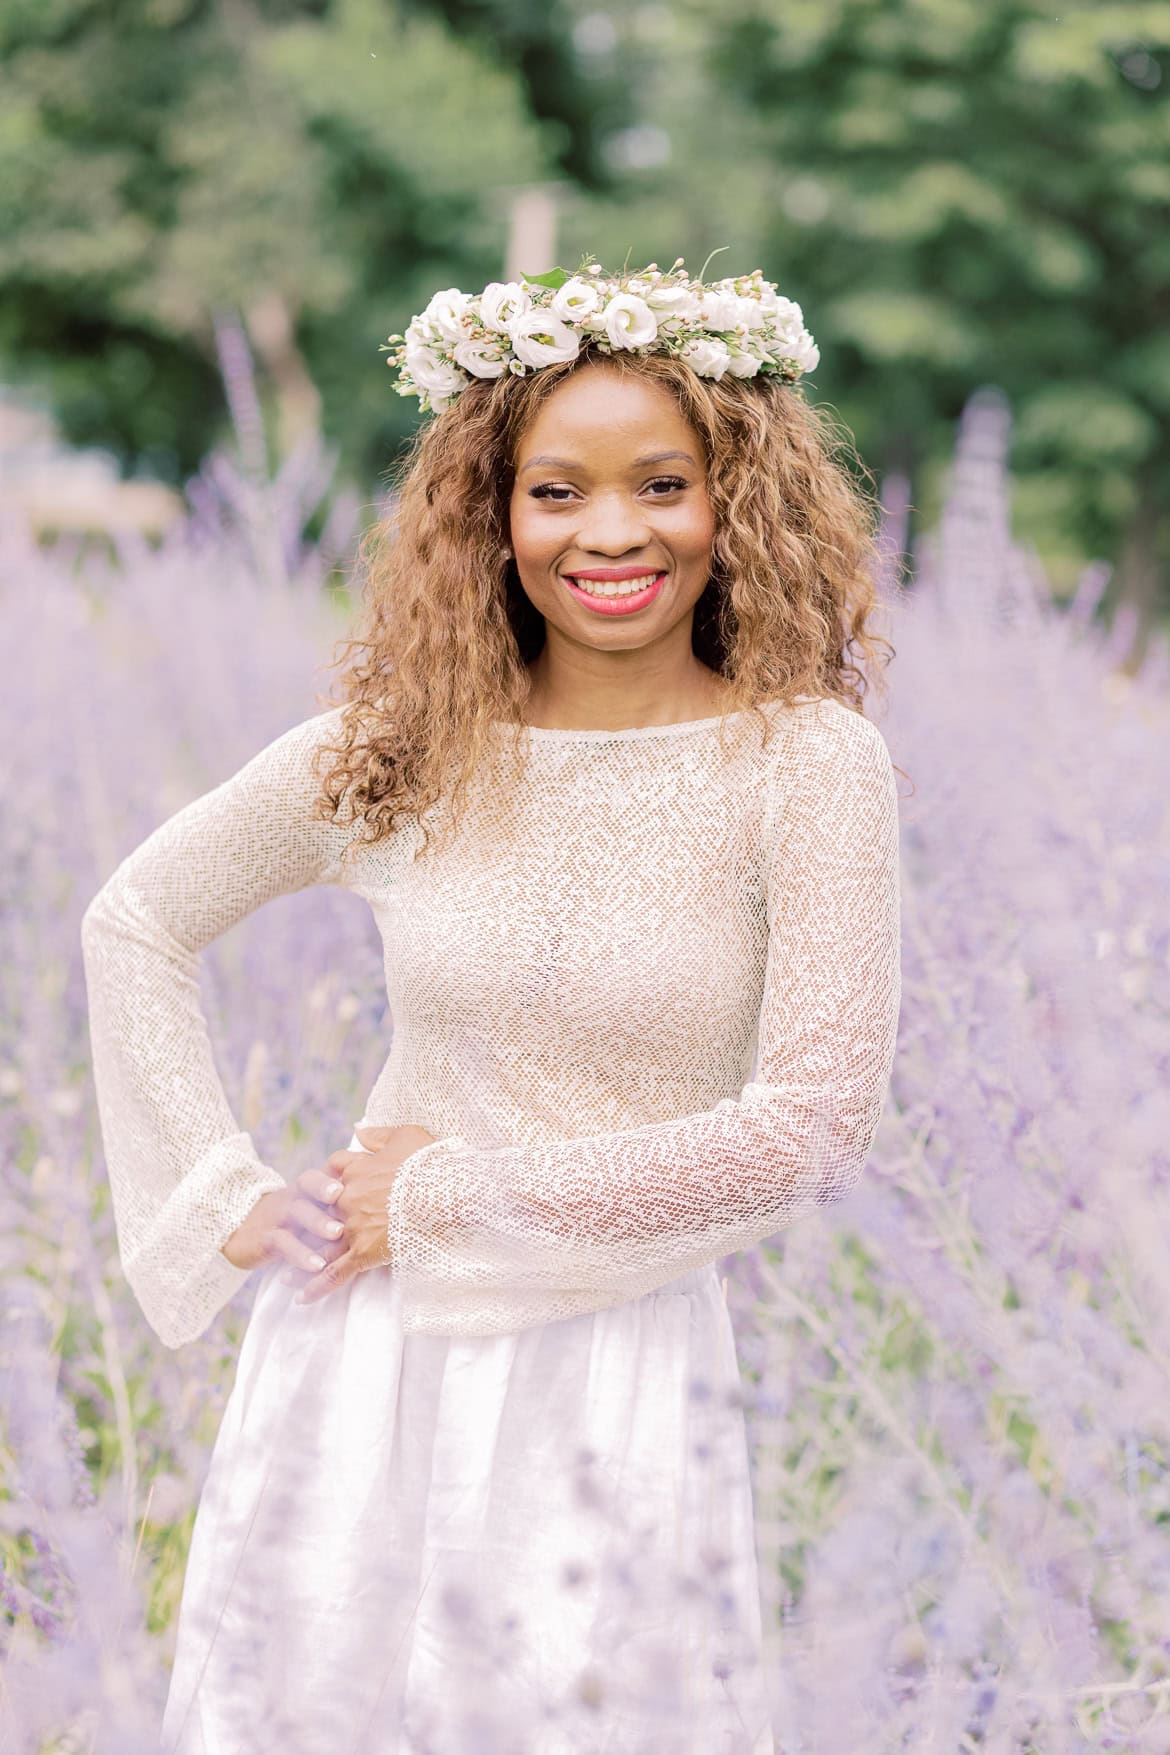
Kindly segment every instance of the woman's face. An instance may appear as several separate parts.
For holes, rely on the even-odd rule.
[[[693,607],[708,582],[714,527],[700,440],[669,391],[658,383],[591,363],[574,372],[549,396],[519,443],[510,508],[510,539],[522,587],[546,622],[546,636],[555,629],[568,640],[598,649],[629,650],[657,642],[685,620],[689,632]]]

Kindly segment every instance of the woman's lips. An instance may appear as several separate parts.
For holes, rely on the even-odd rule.
[[[665,571],[659,573],[651,584],[641,591],[622,596],[613,595],[604,596],[581,589],[568,576],[564,576],[566,585],[574,597],[596,613],[603,615],[621,615],[633,613],[643,608],[656,598],[667,576]]]

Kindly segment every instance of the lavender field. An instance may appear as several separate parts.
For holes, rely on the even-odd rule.
[[[727,1264],[751,1434],[777,1742],[784,1755],[1017,1755],[1170,1750],[1170,810],[1170,656],[1158,640],[1137,672],[1127,662],[1134,626],[1095,617],[1105,570],[1088,570],[1071,605],[1054,605],[1036,558],[1012,543],[1004,462],[1010,411],[987,393],[965,411],[943,514],[898,587],[905,489],[887,483],[889,705],[873,709],[902,775],[904,1008],[890,1100],[868,1172],[848,1200]],[[215,455],[189,487],[190,519],[159,546],[40,549],[16,528],[0,532],[0,626],[4,634],[3,997],[0,1025],[3,1379],[0,1407],[0,1551],[3,1557],[0,1747],[11,1755],[147,1755],[155,1746],[191,1523],[247,1314],[247,1293],[202,1340],[174,1353],[157,1344],[121,1279],[90,1079],[78,921],[104,876],[151,828],[324,701],[330,659],[354,609],[348,570],[360,508],[339,497],[317,542],[300,534],[329,486],[331,458],[310,444],[267,481],[245,375],[233,378],[239,456]],[[291,1176],[345,1143],[389,1043],[379,942],[365,904],[332,887],[280,898],[220,939],[203,960],[203,997],[228,1096],[264,1158]]]

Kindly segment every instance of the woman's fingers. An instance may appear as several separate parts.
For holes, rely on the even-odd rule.
[[[347,1249],[335,1260],[316,1273],[311,1281],[298,1293],[295,1301],[300,1304],[316,1302],[356,1275],[359,1270],[357,1259],[353,1252]]]
[[[344,1223],[336,1213],[323,1208],[316,1200],[297,1194],[291,1202],[286,1222],[290,1222],[315,1238],[335,1240],[343,1235]]]
[[[313,1199],[331,1204],[337,1199],[343,1186],[341,1178],[336,1172],[313,1167],[302,1172],[295,1180],[295,1184],[299,1191]],[[347,1162],[353,1158],[365,1154],[345,1153],[332,1156],[344,1156]]]
[[[327,1264],[326,1256],[314,1245],[305,1242],[285,1224],[278,1226],[274,1234],[274,1244],[277,1254],[283,1257],[295,1267],[314,1274],[325,1268]],[[334,1256],[338,1252],[334,1246]]]

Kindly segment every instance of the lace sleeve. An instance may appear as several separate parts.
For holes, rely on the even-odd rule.
[[[86,907],[81,926],[95,1091],[123,1271],[152,1329],[171,1348],[198,1337],[249,1275],[226,1259],[220,1247],[264,1192],[285,1186],[285,1178],[259,1160],[250,1135],[238,1128],[216,1070],[199,996],[198,953],[232,924],[272,897],[317,883],[340,881],[341,851],[353,828],[317,820],[309,815],[316,784],[310,761],[315,744],[338,736],[341,709],[333,707],[280,735],[228,780],[176,812],[123,860]]]
[[[847,1192],[862,1172],[885,1101],[901,1003],[899,853],[895,776],[883,737],[873,723],[846,709],[825,718],[799,716],[770,777],[763,854],[768,937],[755,1076],[740,1092],[705,1111],[620,1132],[480,1151],[453,1137],[423,1147],[405,1159],[387,1200],[392,1267],[403,1287],[405,1327],[436,1332],[483,1332],[599,1309],[645,1293],[690,1270],[759,1241]]]

